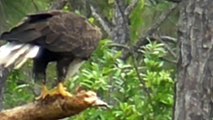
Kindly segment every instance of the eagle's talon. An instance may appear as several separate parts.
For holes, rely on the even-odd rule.
[[[50,96],[55,96],[59,95],[63,97],[72,97],[73,95],[72,94],[68,92],[66,87],[64,87],[62,83],[59,83],[57,87],[58,88],[53,89],[50,93]]]
[[[43,84],[42,89],[40,96],[39,96],[34,99],[39,100],[44,100],[49,94],[50,96],[49,91],[45,85],[44,86]]]
[[[58,91],[59,94],[64,97],[72,97],[72,94],[70,93],[66,90],[67,88],[62,85],[64,84],[60,83],[59,83],[57,87]]]

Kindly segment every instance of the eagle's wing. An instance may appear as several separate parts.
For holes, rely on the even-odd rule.
[[[47,43],[47,48],[52,51],[59,52],[72,52],[75,56],[84,57],[89,57],[91,54],[95,49],[100,39],[102,34],[98,28],[94,27],[87,22],[85,18],[81,17],[80,16],[73,13],[67,13],[52,17],[49,21],[49,28],[51,32],[46,38],[45,43]]]
[[[53,17],[53,15],[49,13],[42,13],[40,14],[30,15],[24,19],[25,20],[14,27],[8,32],[4,32],[0,37],[0,38],[11,42],[14,41],[20,43],[28,43],[33,42],[44,35],[42,30],[46,29],[48,27],[47,20]]]
[[[83,57],[89,57],[91,54],[95,49],[98,43],[98,42],[101,38],[101,34],[100,30],[95,27],[92,26],[82,17],[73,13],[66,13],[59,11],[53,11],[53,12],[37,14],[33,15],[29,15],[25,21],[14,28],[11,31],[3,33],[1,37],[0,38],[6,40],[11,41],[15,41],[21,43],[29,43],[38,45],[55,52],[65,52],[72,53],[76,56]]]

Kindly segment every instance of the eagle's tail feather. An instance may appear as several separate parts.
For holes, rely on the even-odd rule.
[[[34,58],[38,54],[39,48],[40,47],[28,44],[21,44],[13,43],[9,43],[1,47],[0,48],[0,65],[3,65],[5,67],[10,67],[8,66],[13,65],[15,69],[17,69],[21,67],[29,58]]]

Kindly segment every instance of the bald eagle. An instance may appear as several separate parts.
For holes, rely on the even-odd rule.
[[[52,12],[43,13],[28,15],[24,21],[20,24],[13,28],[8,32],[1,33],[0,39],[9,42],[0,48],[0,64],[6,68],[11,66],[15,69],[20,68],[28,59],[33,58],[33,74],[35,81],[42,81],[43,85],[43,89],[40,97],[45,98],[49,94],[47,89],[45,85],[46,83],[46,69],[49,62],[56,62],[57,76],[58,84],[57,88],[57,93],[61,94],[62,96],[66,96],[70,95],[65,89],[62,84],[65,80],[74,75],[84,61],[89,59],[91,55],[96,48],[101,38],[102,34],[98,28],[89,24],[87,20],[84,18],[71,12],[68,13],[60,11],[50,11]]]

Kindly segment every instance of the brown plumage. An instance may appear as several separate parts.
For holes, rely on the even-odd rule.
[[[94,27],[86,21],[86,19],[80,16],[73,13],[67,13],[60,11],[52,11],[52,12],[29,15],[24,21],[24,22],[11,29],[9,32],[6,32],[1,35],[0,39],[8,41],[9,45],[1,47],[0,51],[0,55],[5,53],[9,48],[9,53],[0,57],[0,63],[6,67],[13,65],[18,68],[29,58],[33,58],[34,64],[33,72],[35,80],[42,80],[45,85],[46,79],[46,75],[45,71],[48,63],[52,61],[57,61],[57,71],[58,81],[61,82],[68,78],[68,75],[72,76],[80,66],[83,61],[88,59],[96,48],[98,44],[102,34],[98,28]],[[10,61],[10,63],[7,62]]]

